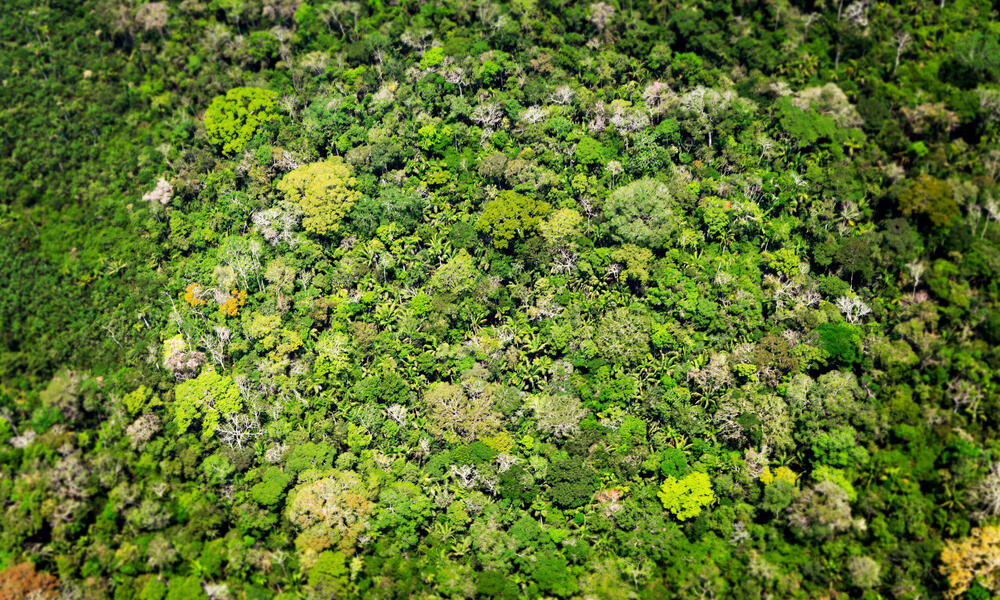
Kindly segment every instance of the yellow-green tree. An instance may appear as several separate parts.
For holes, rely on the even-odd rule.
[[[921,174],[899,195],[899,205],[905,215],[920,214],[926,215],[934,225],[943,225],[948,223],[959,211],[951,185],[947,182],[926,174]]]
[[[338,156],[328,160],[304,165],[288,173],[278,184],[278,189],[285,194],[288,199],[297,203],[303,211],[303,226],[308,232],[320,235],[327,235],[338,231],[343,220],[353,206],[362,196],[354,187],[358,182],[352,175],[351,167],[343,162]]]
[[[204,122],[209,141],[219,147],[223,153],[228,155],[241,151],[263,125],[280,117],[277,108],[278,95],[275,91],[251,87],[238,87],[229,90],[224,94],[213,99],[204,116]]]
[[[709,475],[699,472],[692,472],[680,479],[668,476],[657,495],[666,509],[681,521],[699,515],[702,508],[711,504],[715,499]]]
[[[221,415],[236,413],[242,409],[243,404],[237,388],[231,376],[218,374],[211,366],[204,368],[197,377],[180,383],[174,390],[174,401],[171,407],[179,433],[184,433],[197,418],[202,421],[202,436],[207,437],[214,433],[218,427]]]
[[[542,220],[551,210],[551,206],[546,202],[537,200],[506,189],[500,193],[498,198],[486,203],[482,214],[475,224],[476,229],[490,236],[495,247],[504,250],[516,238],[526,237],[535,232]]]

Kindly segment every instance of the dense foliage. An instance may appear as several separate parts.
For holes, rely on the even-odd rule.
[[[686,2],[175,0],[140,3],[9,0],[0,14],[0,238],[0,598],[224,599],[305,598],[990,598],[1000,590],[1000,239],[1000,18],[986,0]]]

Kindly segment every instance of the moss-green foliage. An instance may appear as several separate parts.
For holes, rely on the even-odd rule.
[[[531,235],[535,231],[542,219],[547,215],[551,208],[547,202],[541,201],[505,189],[497,199],[486,203],[482,213],[475,225],[477,230],[488,235],[494,246],[500,249],[506,249],[513,240]]]
[[[817,328],[822,346],[835,363],[846,365],[851,365],[859,360],[859,336],[854,328],[846,324],[824,323]]]
[[[900,207],[904,214],[909,215],[915,214],[924,215],[935,225],[945,225],[958,213],[958,207],[955,201],[953,191],[948,183],[926,174],[920,174],[900,193],[899,200]]]
[[[277,107],[278,94],[271,90],[253,87],[238,87],[229,90],[223,95],[214,98],[204,114],[204,122],[209,141],[219,147],[222,153],[229,155],[240,152],[262,128],[266,124],[279,118]]]
[[[995,31],[966,31],[951,48],[949,53],[939,70],[940,77],[962,88],[972,88],[979,84],[996,82],[1000,77],[1000,35]]]
[[[578,459],[571,458],[551,463],[548,470],[548,478],[552,491],[553,500],[558,506],[566,508],[575,508],[583,505],[588,502],[596,489],[596,472]]]

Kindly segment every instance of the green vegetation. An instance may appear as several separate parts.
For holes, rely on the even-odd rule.
[[[287,199],[295,202],[302,211],[302,227],[308,232],[320,235],[325,235],[337,232],[341,226],[341,222],[361,196],[360,192],[352,189],[358,182],[351,175],[351,168],[338,157],[327,161],[304,165],[295,169],[283,177],[276,187]]]
[[[224,154],[233,154],[241,151],[266,123],[279,118],[276,108],[277,93],[267,89],[244,87],[238,87],[227,91],[225,95],[215,97],[204,114],[204,125],[209,141],[219,147]]]
[[[1000,13],[986,0],[875,2],[681,2],[213,0],[35,2],[10,0],[0,16],[0,598],[133,600],[464,599],[859,598],[1000,598],[1000,38]]]

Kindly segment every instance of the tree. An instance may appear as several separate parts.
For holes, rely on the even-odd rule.
[[[468,441],[495,433],[500,428],[500,414],[494,409],[493,388],[480,380],[476,380],[469,385],[463,386],[442,382],[433,383],[424,394],[424,402],[427,406],[430,419],[428,429],[432,434],[448,439],[461,438]]]
[[[603,208],[609,234],[613,240],[619,243],[631,243],[653,249],[663,248],[672,242],[673,235],[679,230],[682,220],[676,213],[676,204],[666,184],[650,178],[644,178],[617,189],[605,201]]]
[[[398,544],[403,548],[415,546],[420,538],[419,532],[425,521],[432,513],[433,505],[430,498],[423,494],[418,486],[408,481],[394,481],[380,492],[375,512],[372,519],[372,526],[377,531],[392,532]]]
[[[679,479],[669,475],[662,485],[657,495],[666,510],[682,521],[696,516],[701,513],[702,509],[716,501],[709,476],[701,472],[694,471]]]
[[[328,550],[321,552],[315,564],[308,571],[308,582],[312,592],[318,596],[333,597],[342,597],[348,595],[349,583],[349,572],[345,554],[339,551],[334,552]]]
[[[966,538],[947,541],[940,557],[941,562],[940,571],[947,579],[949,587],[948,596],[953,599],[961,596],[976,581],[981,586],[994,593],[1000,592],[1000,526],[991,525],[980,528],[974,528]]]
[[[48,573],[36,572],[32,564],[25,562],[10,567],[0,572],[0,600],[17,600],[29,598],[40,600],[53,600],[58,597],[59,580]]]
[[[553,553],[545,553],[538,557],[532,578],[539,583],[539,587],[560,597],[572,596],[578,589],[577,580],[571,573],[566,559]]]
[[[901,193],[898,200],[900,208],[906,216],[917,214],[926,216],[933,224],[939,226],[947,224],[959,211],[952,188],[949,183],[925,174],[920,174]]]
[[[792,503],[785,513],[790,527],[797,535],[825,539],[829,539],[853,528],[864,529],[864,520],[853,518],[847,492],[833,481],[820,481],[804,491]]]
[[[322,551],[334,547],[349,556],[353,554],[358,537],[365,529],[365,522],[375,506],[369,499],[369,491],[357,474],[352,471],[333,470],[313,481],[301,484],[289,494],[286,513],[289,519],[301,532],[295,541],[303,564],[310,566],[315,563]]]
[[[584,166],[589,167],[599,166],[604,164],[605,156],[605,150],[602,144],[596,140],[588,136],[583,136],[578,143],[574,151],[574,158],[577,163]]]
[[[836,363],[849,366],[860,360],[860,338],[855,328],[847,325],[831,323],[823,323],[817,329],[822,347]]]
[[[481,215],[475,225],[477,230],[490,236],[494,246],[499,249],[506,249],[512,240],[525,237],[532,234],[545,216],[549,213],[551,206],[546,202],[536,200],[509,190],[503,190],[497,199],[487,202]]]
[[[649,319],[645,315],[632,313],[628,308],[618,308],[604,316],[598,327],[593,340],[602,356],[608,360],[618,363],[634,363],[640,361],[649,351],[650,332],[651,327]]]
[[[184,433],[195,419],[201,419],[203,438],[212,435],[218,427],[221,416],[234,413],[242,409],[242,399],[232,377],[228,375],[221,375],[209,366],[202,369],[198,377],[180,383],[174,390],[174,401],[171,407],[179,433]]]
[[[614,249],[611,253],[611,259],[615,261],[614,265],[618,266],[617,279],[624,281],[630,280],[644,285],[650,276],[650,266],[653,260],[653,254],[651,250],[631,244],[625,244],[621,247]]]
[[[537,428],[541,431],[561,437],[567,437],[577,432],[579,422],[588,413],[577,396],[569,394],[534,394],[529,398],[528,405],[534,411]]]
[[[266,506],[272,506],[278,503],[284,495],[284,491],[293,478],[292,475],[286,473],[276,467],[270,467],[265,471],[261,482],[254,485],[251,489],[251,497],[257,502]]]
[[[577,240],[580,236],[583,218],[578,211],[568,208],[562,208],[554,211],[543,221],[538,226],[539,232],[548,244],[554,248],[562,248],[573,249],[576,245]]]
[[[172,577],[169,583],[165,600],[208,600],[208,596],[203,589],[199,576],[186,576],[184,577]]]
[[[588,503],[597,489],[598,478],[595,470],[583,463],[582,459],[578,457],[571,457],[562,460],[558,460],[549,465],[547,476],[547,481],[550,487],[549,494],[554,504],[562,508],[578,508]]]
[[[840,309],[848,323],[856,323],[864,316],[872,312],[869,306],[856,296],[843,296],[838,298],[835,304]]]
[[[205,114],[204,121],[209,141],[221,149],[223,154],[230,155],[240,152],[244,147],[264,125],[281,117],[276,110],[278,96],[276,92],[262,88],[248,87],[239,87],[228,90],[225,94],[213,99]]]
[[[869,556],[852,556],[848,561],[848,571],[851,577],[852,583],[857,587],[863,589],[870,589],[875,587],[879,584],[881,576],[881,568],[878,562]]]
[[[942,64],[938,71],[943,79],[963,88],[974,88],[977,84],[993,82],[1000,78],[1000,38],[995,33],[986,31],[970,31],[961,37],[951,48],[951,54]]]
[[[297,203],[304,214],[302,224],[306,231],[319,235],[328,235],[339,231],[342,222],[353,206],[363,195],[353,188],[358,182],[352,175],[351,167],[343,162],[338,156],[324,161],[304,165],[285,175],[277,187],[289,200]]]
[[[473,258],[465,249],[462,249],[436,269],[430,279],[430,287],[445,292],[459,294],[472,288],[480,275]]]

